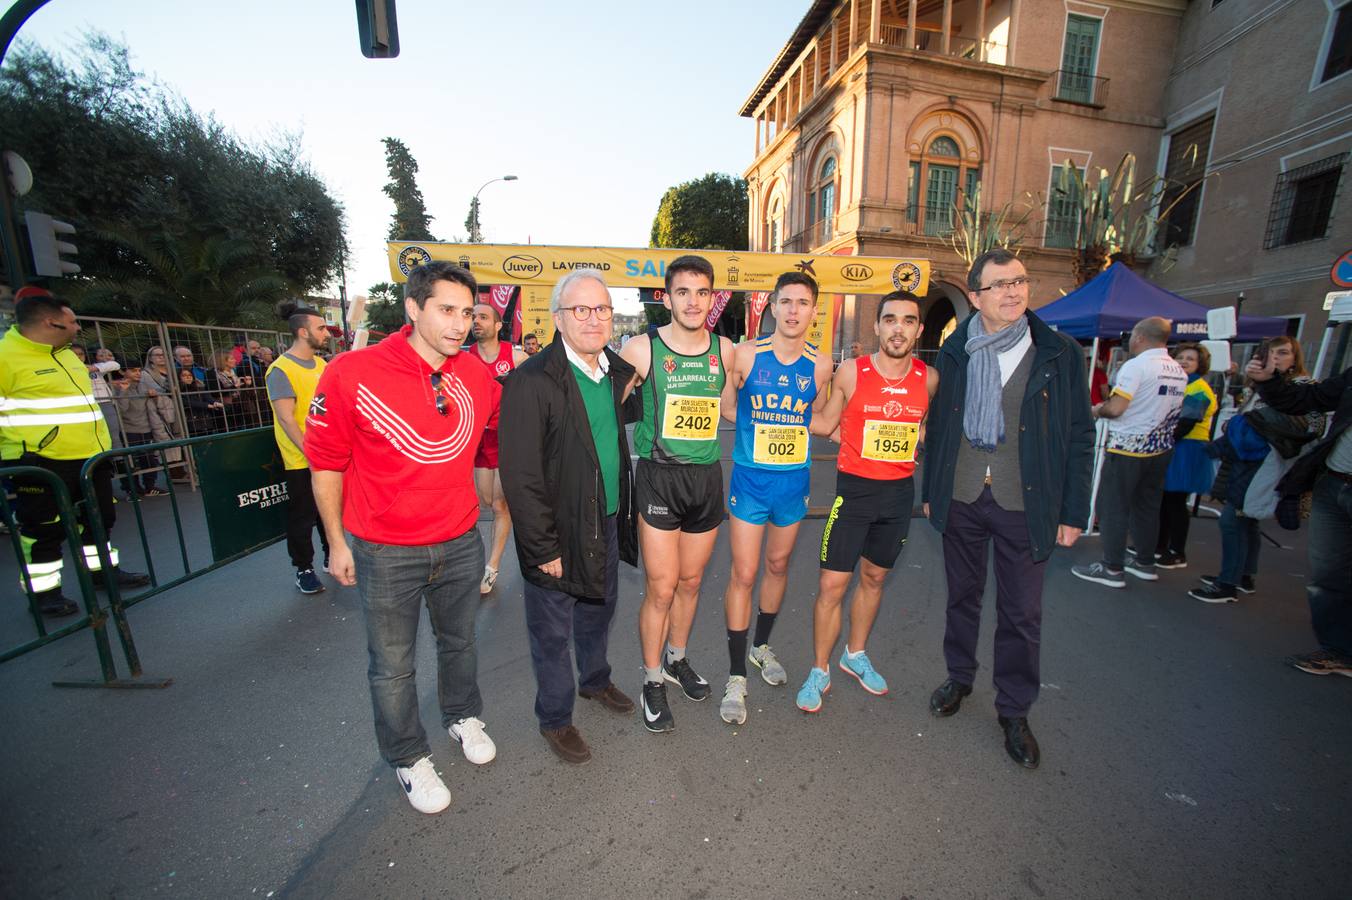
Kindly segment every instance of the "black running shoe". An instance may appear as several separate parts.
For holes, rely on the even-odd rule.
[[[1255,581],[1252,575],[1242,575],[1240,583],[1235,586],[1239,592],[1247,594],[1253,594],[1256,590]],[[1212,587],[1216,586],[1219,582],[1219,577],[1214,575],[1202,575],[1199,580],[1205,585]]]
[[[708,682],[697,674],[691,666],[687,658],[684,657],[673,662],[665,660],[662,669],[664,678],[668,681],[679,685],[687,698],[694,701],[701,701],[710,695],[712,689]]]
[[[642,714],[645,726],[650,732],[659,733],[675,731],[674,720],[667,701],[665,684],[658,682],[645,682],[642,687]]]

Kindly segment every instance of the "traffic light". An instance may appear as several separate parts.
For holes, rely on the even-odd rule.
[[[75,255],[79,252],[74,244],[61,240],[61,236],[76,234],[74,226],[39,212],[25,211],[25,218],[34,264],[34,273],[39,276],[50,277],[61,277],[80,273],[80,265],[63,258],[63,255]]]
[[[369,58],[393,58],[399,55],[399,43],[395,7],[395,0],[356,0],[356,4],[360,44],[363,55]]]

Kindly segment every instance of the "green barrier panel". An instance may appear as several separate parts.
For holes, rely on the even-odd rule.
[[[270,543],[285,536],[288,498],[284,467],[271,428],[232,434],[229,439],[213,442],[197,449],[195,455],[213,558],[217,562],[234,557],[244,551]]]

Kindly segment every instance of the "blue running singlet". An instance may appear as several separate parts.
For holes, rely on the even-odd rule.
[[[810,343],[805,343],[802,355],[792,364],[786,366],[777,359],[772,346],[773,336],[765,336],[757,341],[754,363],[745,383],[739,391],[733,461],[738,466],[779,471],[808,468],[808,430],[817,389],[815,378],[818,348]]]

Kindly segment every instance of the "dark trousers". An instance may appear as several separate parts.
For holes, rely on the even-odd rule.
[[[1159,535],[1155,547],[1157,554],[1173,553],[1179,555],[1184,555],[1190,527],[1190,512],[1188,505],[1189,492],[1165,491],[1162,495],[1159,520]]]
[[[132,493],[131,480],[135,478],[138,492],[143,493],[155,487],[159,476],[159,470],[155,468],[163,464],[156,452],[132,454],[125,457],[128,474],[134,469],[142,471],[137,475],[127,474],[124,478],[124,487],[128,493]],[[125,438],[127,447],[147,445],[156,442],[153,433],[125,432]]]
[[[1313,628],[1320,645],[1327,650],[1352,658],[1352,483],[1326,474],[1315,485],[1309,528],[1308,550],[1310,571],[1307,592]]]
[[[330,552],[327,537],[319,517],[312,489],[311,470],[306,469],[288,469],[285,474],[288,492],[287,545],[292,565],[299,571],[313,567],[314,552],[311,532],[317,528],[326,560]]]
[[[988,547],[993,541],[996,582],[997,628],[994,644],[994,684],[997,690],[996,707],[999,714],[1008,717],[1025,716],[1038,696],[1040,680],[1040,635],[1045,562],[1033,562],[1025,512],[1004,510],[994,500],[988,485],[973,504],[952,501],[943,536],[944,563],[948,586],[948,602],[944,651],[949,677],[967,686],[973,683],[978,666],[976,658],[982,603],[986,585]]]
[[[15,513],[25,557],[23,561],[32,585],[34,599],[40,602],[56,599],[61,593],[64,533],[56,496],[46,481],[34,478],[15,477],[13,481],[17,498]],[[80,472],[86,460],[54,460],[29,453],[22,456],[13,464],[43,468],[55,474],[66,487],[78,518],[78,527],[86,565],[93,571],[99,571],[101,567],[89,522],[89,509],[81,500]],[[111,465],[106,462],[94,470],[92,479],[99,513],[106,532],[110,535],[115,521]],[[113,554],[112,561],[117,565],[117,557]]]
[[[443,728],[462,718],[479,716],[483,704],[477,683],[475,617],[479,604],[479,586],[484,564],[483,544],[476,528],[445,543],[420,546],[376,544],[353,537],[353,551],[359,593],[367,627],[369,664],[368,673],[376,734],[381,755],[392,766],[408,767],[431,752],[418,710],[415,657],[418,626],[424,600],[436,643],[438,692]]]
[[[608,638],[617,603],[618,583],[618,553],[616,521],[613,516],[604,520],[607,549],[604,602],[585,602],[571,595],[525,582],[525,612],[532,661],[537,683],[535,710],[541,729],[557,729],[571,724],[575,690],[570,653],[570,641],[575,652],[579,686],[586,691],[600,691],[611,683],[611,668],[607,659]]]
[[[1104,564],[1115,571],[1123,568],[1129,532],[1141,563],[1154,565],[1153,552],[1158,540],[1160,510],[1165,476],[1172,456],[1170,452],[1147,457],[1137,457],[1108,452],[1105,457],[1098,497],[1098,513]]]
[[[1219,520],[1222,549],[1219,582],[1230,585],[1239,585],[1243,575],[1256,576],[1261,544],[1260,524],[1258,520],[1239,515],[1233,504],[1226,503],[1222,509]]]

